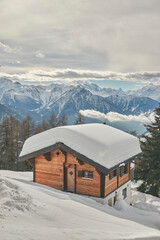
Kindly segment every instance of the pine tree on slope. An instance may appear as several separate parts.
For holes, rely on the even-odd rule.
[[[140,158],[138,160],[135,172],[135,179],[139,179],[143,180],[143,182],[139,188],[137,189],[143,192],[151,194],[155,196],[160,197],[160,104],[159,107],[155,109],[155,121],[150,125],[146,125],[147,131],[148,129],[149,134],[143,136],[143,141],[141,141],[142,154]]]
[[[3,169],[11,170],[16,169],[17,165],[18,157],[18,146],[19,128],[19,120],[17,119],[12,115],[4,118],[2,122],[0,124],[0,147],[1,145],[0,152],[0,168]]]

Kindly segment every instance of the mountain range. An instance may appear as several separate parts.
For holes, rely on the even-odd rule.
[[[73,123],[80,109],[81,110],[92,109],[103,113],[116,112],[127,115],[138,115],[142,113],[150,112],[156,107],[157,107],[160,100],[160,86],[150,85],[136,91],[123,92],[122,89],[117,90],[109,88],[102,88],[95,84],[90,82],[77,82],[79,81],[68,83],[54,83],[45,86],[41,85],[25,85],[6,78],[0,78],[0,118],[6,114],[14,114],[21,119],[29,113],[36,122],[40,121],[44,117],[49,117],[53,112],[59,117],[63,112],[67,115],[69,123]]]

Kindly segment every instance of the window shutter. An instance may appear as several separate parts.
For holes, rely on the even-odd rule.
[[[114,172],[114,177],[117,176],[117,169],[115,169]]]
[[[109,173],[109,179],[112,179],[113,177],[113,171]]]
[[[125,173],[128,173],[128,162],[125,166]]]
[[[78,171],[78,177],[83,177],[83,171]]]
[[[122,167],[120,167],[120,177],[124,176],[123,175]]]

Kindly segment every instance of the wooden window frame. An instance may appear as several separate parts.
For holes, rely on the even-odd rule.
[[[117,169],[114,170],[109,173],[109,178],[110,180],[116,177],[117,177]]]
[[[120,169],[120,175],[121,177],[128,173],[128,164],[128,163],[124,165],[126,166],[121,166]]]
[[[78,171],[78,177],[85,179],[91,179],[92,181],[93,177],[93,171],[83,170],[82,171]]]

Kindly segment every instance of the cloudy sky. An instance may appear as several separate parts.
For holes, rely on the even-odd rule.
[[[160,75],[160,46],[159,42],[160,36],[160,0],[59,0],[0,0],[0,71],[4,73],[21,73],[35,70],[52,71],[59,69],[63,72],[66,69],[71,69],[79,73],[80,70],[87,71],[102,75],[107,71],[112,73],[119,72],[115,79],[120,77],[125,74],[133,73],[151,75]],[[160,82],[159,77],[154,80]]]

